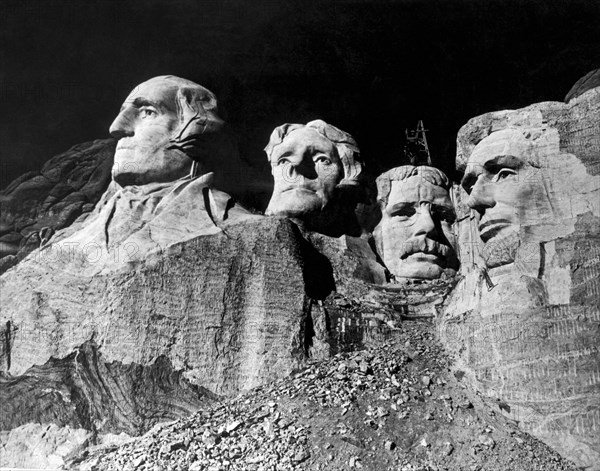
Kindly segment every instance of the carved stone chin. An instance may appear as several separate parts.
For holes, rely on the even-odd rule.
[[[437,279],[448,269],[456,269],[456,255],[453,247],[454,239],[451,225],[455,219],[453,206],[448,192],[449,181],[445,175],[437,169],[425,166],[415,167],[410,165],[395,168],[383,174],[377,179],[378,195],[382,217],[373,234],[379,255],[390,272],[397,278]]]

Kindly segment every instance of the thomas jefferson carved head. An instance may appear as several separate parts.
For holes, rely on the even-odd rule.
[[[457,263],[454,248],[454,237],[451,226],[455,218],[453,205],[449,195],[450,181],[441,171],[433,167],[408,165],[392,169],[379,176],[376,181],[382,217],[373,234],[379,254],[390,272],[397,277],[405,278],[436,279],[448,268],[455,269]]]
[[[355,219],[352,212],[363,190],[361,176],[363,166],[360,157],[358,146],[350,135],[321,120],[316,120],[305,124],[285,124],[275,129],[265,150],[271,165],[274,182],[274,190],[266,211],[266,215],[283,215],[303,220],[315,230],[325,233],[336,232],[332,226],[337,225],[339,229],[350,221],[340,221],[341,217],[349,219]]]
[[[204,154],[207,150],[204,142],[208,135],[221,129],[223,122],[218,116],[216,97],[212,92],[191,81],[173,76],[160,76],[151,79],[135,87],[124,102],[118,115],[110,127],[110,134],[119,140],[116,150],[112,172],[113,180],[122,186],[173,181],[189,174],[194,160],[202,167]]]

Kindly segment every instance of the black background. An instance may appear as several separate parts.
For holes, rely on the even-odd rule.
[[[0,54],[1,101],[0,134],[1,188],[24,171],[38,169],[44,161],[78,143],[104,137],[124,98],[135,85],[156,75],[173,74],[195,81],[214,91],[238,135],[242,156],[256,168],[269,173],[263,149],[273,128],[285,122],[303,122],[319,117],[354,135],[373,174],[399,163],[405,127],[414,127],[418,119],[424,119],[435,165],[452,172],[456,132],[469,118],[488,111],[520,107],[539,101],[562,100],[577,79],[600,65],[600,2],[593,0],[512,1],[507,0],[289,1],[108,1],[0,0],[2,22]]]

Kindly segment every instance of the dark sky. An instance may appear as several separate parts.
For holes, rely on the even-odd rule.
[[[596,0],[489,0],[307,1],[264,0],[244,1],[213,0],[191,1],[0,0],[0,98],[2,105],[0,132],[0,188],[25,171],[37,169],[49,158],[77,143],[108,136],[108,128],[128,92],[137,84],[155,75],[174,74],[196,81],[215,92],[238,136],[243,157],[258,168],[268,172],[263,149],[273,128],[285,122],[303,122],[319,117],[354,135],[373,174],[398,163],[404,130],[423,118],[428,129],[435,164],[447,170],[452,169],[456,132],[469,118],[488,111],[524,106],[537,101],[562,100],[577,79],[600,65],[600,2]]]

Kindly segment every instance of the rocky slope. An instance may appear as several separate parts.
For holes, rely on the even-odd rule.
[[[516,424],[501,416],[502,403],[485,402],[461,383],[461,376],[449,373],[448,360],[435,340],[431,321],[406,321],[398,326],[385,344],[359,351],[338,354],[330,359],[313,363],[282,380],[255,389],[234,399],[221,401],[191,417],[155,427],[144,436],[117,447],[101,447],[69,458],[72,469],[97,470],[344,470],[350,469],[415,471],[420,470],[524,470],[572,470],[576,468],[540,442],[519,430]]]
[[[8,187],[0,192],[0,273],[19,262],[28,254],[45,242],[58,230],[68,226],[79,217],[91,211],[109,184],[116,139],[103,139],[76,145],[67,151],[50,159],[39,172],[30,172],[13,181]]]

